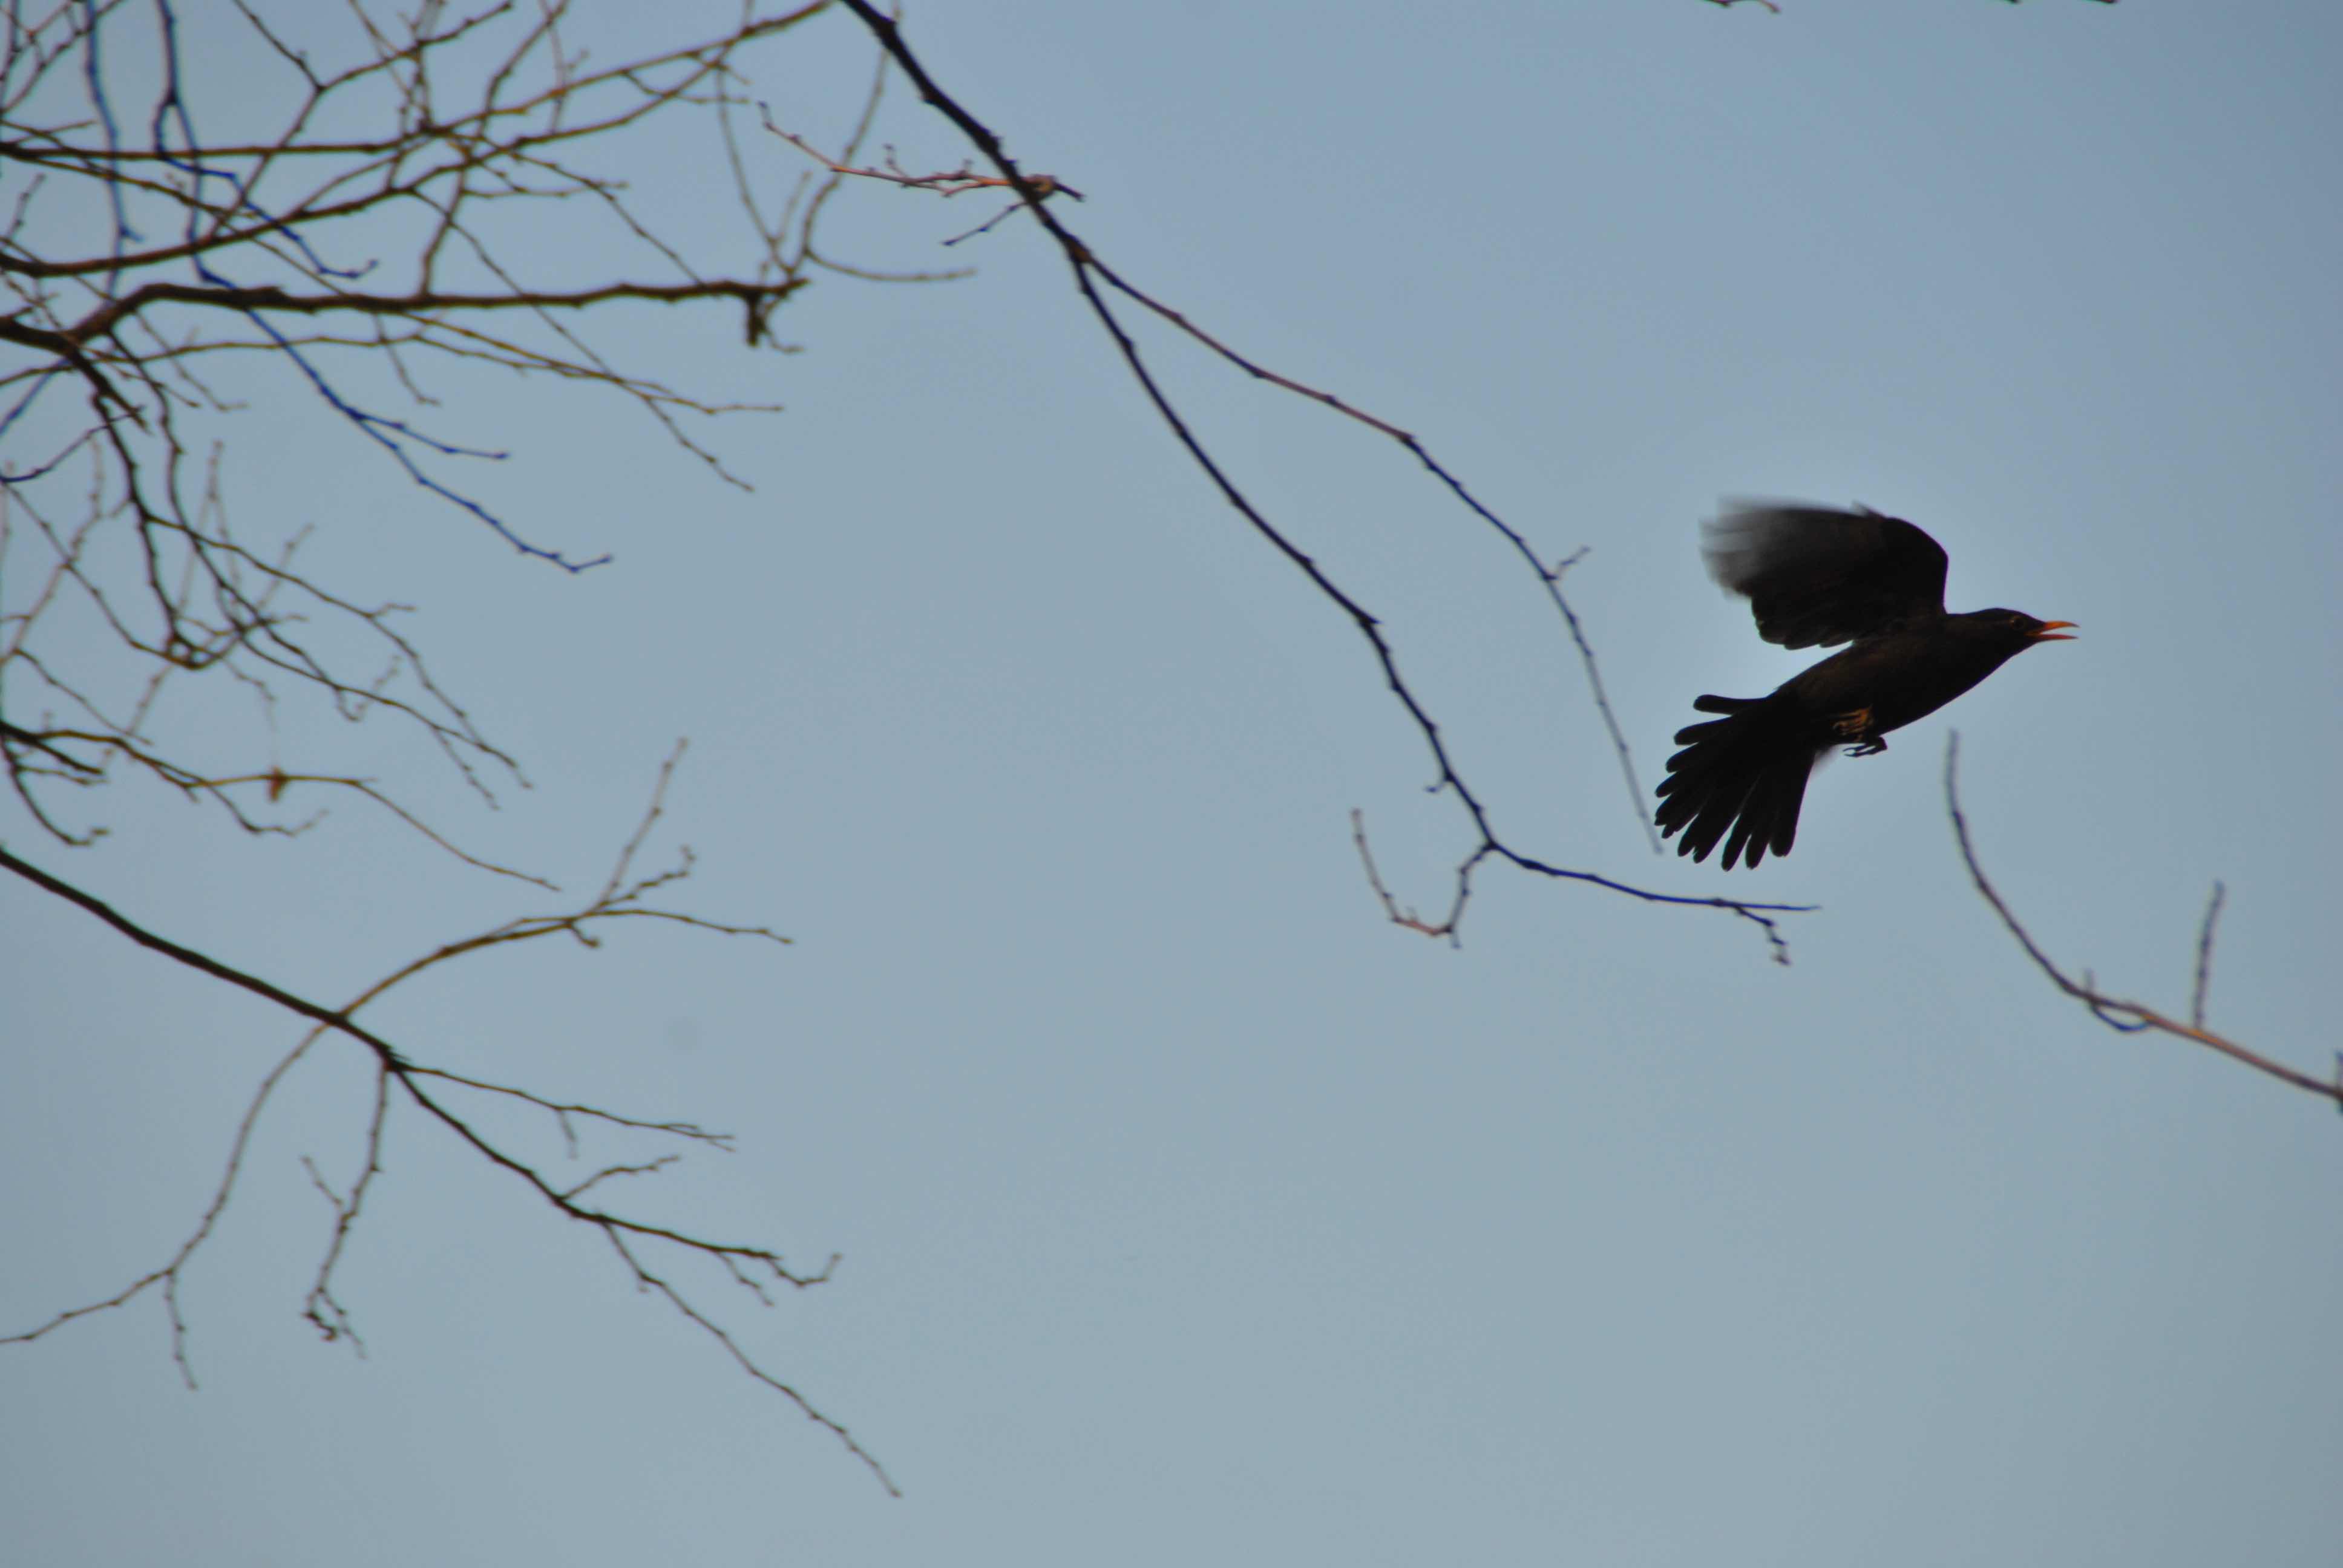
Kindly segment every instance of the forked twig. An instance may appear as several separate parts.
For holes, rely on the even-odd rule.
[[[715,1264],[765,1306],[774,1304],[766,1282],[803,1289],[829,1281],[836,1255],[814,1273],[791,1270],[779,1253],[756,1244],[726,1241],[641,1220],[586,1201],[594,1189],[618,1177],[655,1175],[678,1161],[672,1151],[647,1161],[608,1162],[581,1180],[555,1181],[537,1163],[479,1130],[435,1085],[520,1101],[546,1112],[558,1127],[572,1159],[578,1155],[577,1120],[728,1150],[731,1138],[686,1122],[638,1118],[421,1064],[355,1019],[359,1010],[407,980],[458,957],[565,930],[585,941],[594,924],[627,918],[655,918],[708,931],[788,941],[769,930],[723,924],[682,912],[643,907],[643,895],[689,875],[689,857],[666,870],[636,874],[632,865],[663,811],[664,797],[683,750],[680,743],[663,764],[643,818],[620,849],[611,877],[588,906],[566,912],[522,918],[441,947],[387,975],[340,1009],[329,1009],[149,930],[105,902],[0,849],[0,867],[75,905],[142,946],[308,1019],[314,1027],[259,1082],[232,1141],[222,1176],[195,1229],[166,1262],[111,1296],[61,1311],[29,1330],[0,1336],[0,1343],[30,1342],[84,1317],[125,1305],[150,1289],[159,1289],[170,1322],[172,1356],[190,1387],[195,1384],[178,1292],[183,1268],[209,1237],[234,1193],[256,1123],[283,1078],[326,1034],[337,1034],[366,1047],[375,1064],[372,1102],[355,1180],[337,1191],[312,1161],[303,1161],[312,1183],[333,1211],[332,1227],[304,1309],[323,1337],[363,1349],[348,1311],[334,1292],[334,1275],[380,1172],[393,1088],[495,1168],[520,1181],[564,1218],[600,1231],[641,1288],[658,1294],[714,1341],[752,1378],[779,1392],[864,1463],[891,1494],[898,1491],[883,1466],[843,1425],[764,1367],[680,1285],[648,1266],[641,1247],[661,1244]]]
[[[2183,1022],[2147,1005],[2100,991],[2087,970],[2079,980],[2065,972],[2031,937],[1987,878],[1978,859],[1957,794],[1958,732],[1948,738],[1944,775],[1947,809],[1962,859],[1976,889],[2036,968],[2061,991],[2083,1004],[2100,1021],[2120,1033],[2157,1032],[2198,1044],[2286,1083],[2343,1106],[2343,1058],[2338,1058],[2338,1079],[2328,1082],[2276,1060],[2203,1027],[2203,1010],[2210,976],[2213,926],[2224,896],[2217,883],[2200,930],[2192,1000],[2193,1022]]]

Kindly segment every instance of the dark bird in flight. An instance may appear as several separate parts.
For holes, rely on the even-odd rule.
[[[1724,717],[1679,729],[1655,819],[1664,836],[1683,835],[1677,851],[1702,861],[1723,840],[1725,869],[1790,852],[1809,773],[1831,746],[1845,744],[1849,757],[1885,751],[1885,735],[1929,714],[1978,684],[2010,658],[2038,642],[2065,640],[2072,621],[2044,621],[2006,608],[1948,615],[1942,604],[1948,558],[1936,541],[1911,523],[1861,508],[1855,512],[1774,503],[1729,503],[1724,516],[1704,526],[1704,556],[1712,578],[1729,591],[1749,598],[1761,638],[1788,648],[1851,645],[1760,698],[1698,697],[1694,709]]]

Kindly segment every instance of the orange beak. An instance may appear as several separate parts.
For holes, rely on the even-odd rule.
[[[2071,636],[2058,628],[2077,628],[2077,623],[2059,620],[2052,620],[2044,623],[2042,628],[2035,634],[2033,640],[2036,642],[2058,640],[2074,640]]]

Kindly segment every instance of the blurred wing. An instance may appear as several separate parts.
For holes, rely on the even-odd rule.
[[[1726,589],[1750,598],[1761,638],[1789,648],[1836,645],[1887,628],[1912,617],[1942,613],[1947,557],[1938,543],[1913,524],[1864,508],[1853,512],[1760,502],[1733,502],[1720,518],[1704,526],[1704,555],[1712,577]]]

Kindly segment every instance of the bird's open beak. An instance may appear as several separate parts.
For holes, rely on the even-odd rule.
[[[2044,623],[2042,627],[2034,636],[2033,641],[2074,640],[2069,634],[2057,628],[2075,628],[2077,624],[2061,620],[2052,620]]]

